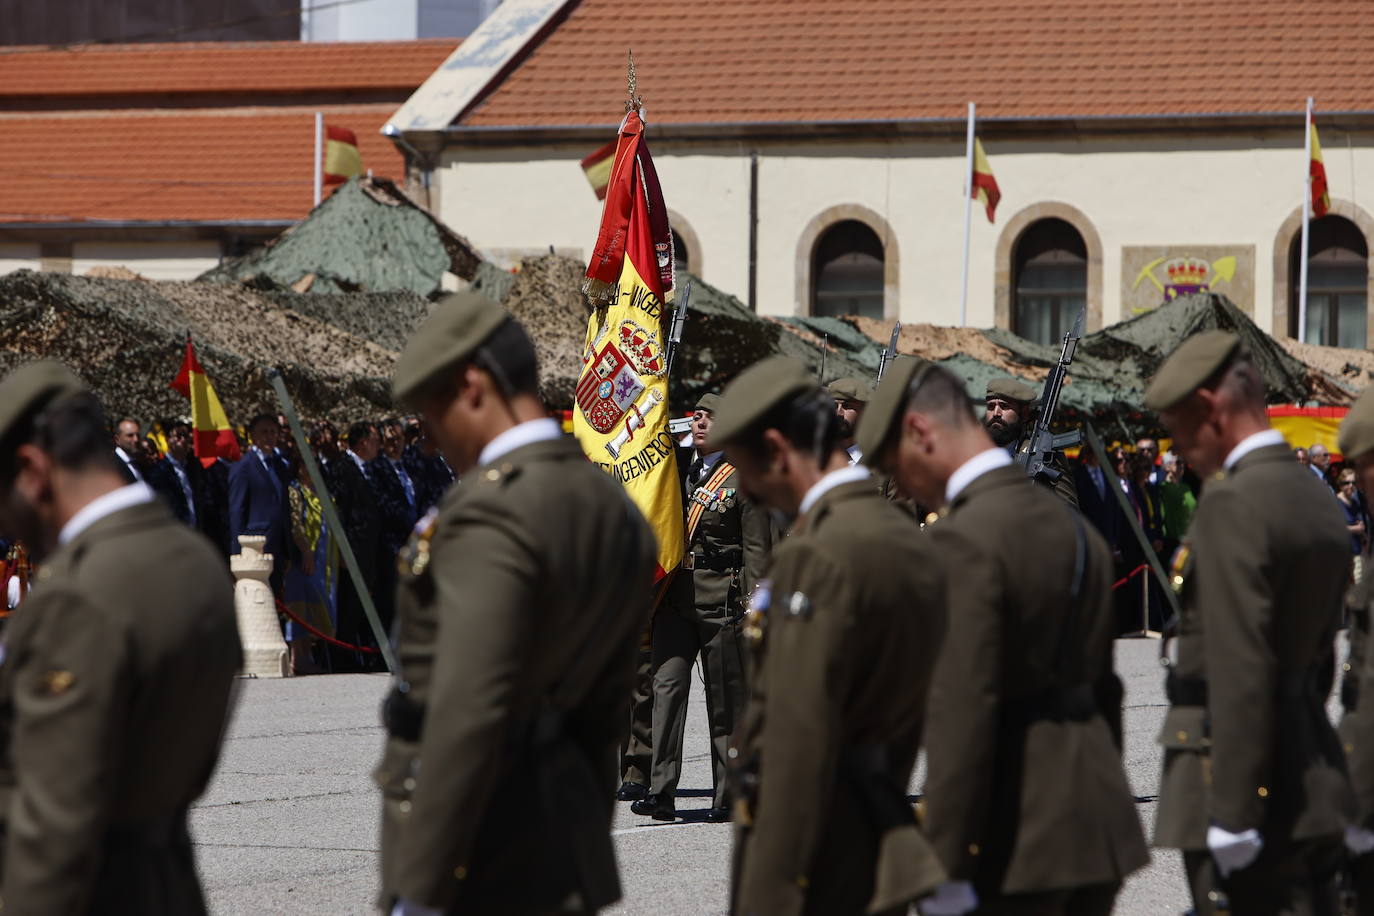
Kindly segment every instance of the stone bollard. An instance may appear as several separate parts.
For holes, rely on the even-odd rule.
[[[231,570],[235,576],[235,607],[243,654],[243,674],[259,677],[286,677],[289,672],[289,659],[287,647],[284,641],[272,592],[268,581],[273,568],[273,555],[262,553],[267,539],[262,536],[240,535],[241,552],[230,559]]]

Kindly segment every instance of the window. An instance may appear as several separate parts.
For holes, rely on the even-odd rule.
[[[1309,229],[1308,281],[1305,342],[1315,344],[1365,350],[1367,341],[1368,255],[1366,240],[1360,230],[1352,221],[1338,216],[1328,215],[1311,223]],[[1295,235],[1290,254],[1290,335],[1297,337],[1299,317],[1298,292],[1300,280],[1301,233]]]
[[[1031,223],[1017,241],[1014,252],[1012,330],[1019,335],[1035,342],[1052,345],[1059,343],[1085,305],[1087,277],[1087,251],[1082,235],[1069,223],[1061,219],[1050,218]]]
[[[688,246],[682,235],[678,231],[674,230],[672,235],[675,264],[675,271],[691,271],[693,267]]]
[[[878,235],[866,224],[857,220],[844,220],[828,228],[818,239],[812,256],[812,315],[836,317],[843,315],[854,315],[880,319],[884,317],[884,246]]]

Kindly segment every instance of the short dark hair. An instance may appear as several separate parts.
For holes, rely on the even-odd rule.
[[[735,445],[756,455],[763,454],[763,440],[765,429],[776,429],[794,447],[815,457],[818,465],[824,465],[827,458],[837,449],[839,440],[839,419],[836,413],[834,397],[828,392],[819,389],[800,394],[775,406],[737,437]]]
[[[250,421],[247,428],[250,432],[263,422],[269,422],[280,430],[280,422],[275,415],[267,413],[258,413]]]
[[[973,409],[973,404],[963,380],[947,369],[938,365],[933,365],[914,377],[907,394],[906,410],[935,416],[952,425],[957,426],[978,422]]]
[[[22,444],[34,444],[48,455],[57,466],[69,471],[106,470],[123,474],[123,464],[110,445],[108,432],[109,420],[97,397],[91,392],[80,392],[51,403],[20,420],[0,449],[0,479],[11,481],[15,470],[15,449]]]
[[[369,421],[358,421],[350,425],[345,438],[348,446],[351,449],[363,441],[376,429],[376,425]]]

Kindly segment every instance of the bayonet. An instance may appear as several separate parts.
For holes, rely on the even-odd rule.
[[[822,341],[822,348],[818,380],[824,386],[826,379],[826,371],[828,355],[828,334],[823,334]]]
[[[669,328],[668,343],[668,351],[666,363],[666,378],[671,380],[673,363],[680,344],[688,310],[692,286],[690,277],[685,284],[681,296],[677,298]]]
[[[898,354],[898,344],[901,327],[900,320],[894,326],[888,345],[881,353],[876,382],[881,383],[887,367]]]

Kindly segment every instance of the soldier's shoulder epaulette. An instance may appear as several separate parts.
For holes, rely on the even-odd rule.
[[[520,475],[521,467],[510,462],[502,462],[501,464],[490,467],[480,473],[479,482],[484,485],[489,485],[506,486]]]

